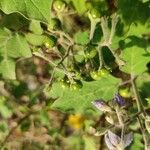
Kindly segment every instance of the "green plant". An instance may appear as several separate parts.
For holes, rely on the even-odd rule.
[[[2,149],[24,149],[27,143],[31,149],[61,149],[59,148],[80,150],[81,149],[89,150],[89,148],[95,150],[102,149],[107,145],[109,149],[124,149],[127,147],[131,150],[135,148],[149,150],[150,135],[149,130],[150,126],[149,101],[150,94],[149,90],[150,86],[150,35],[149,31],[150,21],[149,10],[150,2],[147,0],[128,0],[100,1],[94,0],[90,1],[80,0],[12,0],[1,0],[0,3],[0,99],[0,113],[1,117],[0,130],[0,143]],[[100,112],[96,110],[94,106],[98,108]]]

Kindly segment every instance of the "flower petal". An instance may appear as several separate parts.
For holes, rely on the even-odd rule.
[[[123,140],[124,142],[124,147],[126,147],[130,145],[133,140],[133,133],[131,132],[125,135]]]
[[[116,149],[115,146],[114,147],[110,140],[108,134],[105,134],[105,142],[107,146],[109,149],[110,150],[115,150]]]
[[[124,99],[118,94],[117,95],[116,93],[115,98],[114,100],[121,106],[125,106],[125,104],[126,104]]]
[[[96,100],[91,103],[98,109],[105,112],[110,112],[111,110],[111,108],[102,100]]]
[[[117,146],[120,142],[121,140],[119,136],[110,131],[108,131],[108,136],[111,142],[114,146]]]

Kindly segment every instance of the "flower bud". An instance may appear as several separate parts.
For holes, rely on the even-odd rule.
[[[121,106],[125,106],[125,104],[126,104],[124,99],[118,94],[116,94],[114,100],[117,104]]]
[[[114,120],[113,120],[112,116],[106,116],[105,118],[107,122],[108,122],[113,125],[114,124]]]
[[[111,112],[112,111],[111,107],[106,104],[103,100],[96,100],[91,103],[98,109],[104,112]]]

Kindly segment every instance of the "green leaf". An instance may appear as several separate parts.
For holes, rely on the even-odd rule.
[[[47,37],[43,35],[31,34],[33,33],[28,33],[27,35],[26,33],[26,38],[29,43],[35,46],[39,46],[43,45],[46,38]]]
[[[88,32],[84,31],[86,32],[79,32],[75,34],[74,38],[76,43],[82,45],[86,45],[89,41],[89,37]]]
[[[148,19],[149,21],[149,17],[150,11],[149,6],[150,2],[144,3],[143,3],[139,0],[118,0],[117,5],[118,9],[121,14],[123,19],[128,23],[130,24],[131,23],[136,22],[140,22],[144,24]]]
[[[43,29],[41,27],[40,22],[36,20],[32,20],[30,24],[30,28],[29,26],[30,31],[34,32],[33,33],[41,35],[43,33]]]
[[[18,58],[23,57],[27,58],[32,56],[30,49],[26,40],[25,37],[17,33],[13,34],[8,30],[6,29],[0,29],[0,73],[4,78],[11,79],[15,79],[15,59]]]
[[[77,135],[72,135],[74,136],[69,136],[69,138],[67,137],[68,138],[64,138],[65,143],[67,144],[67,148],[66,149],[70,150],[74,149],[72,150],[79,150],[83,149],[83,144],[82,146],[83,142],[83,138],[82,137]]]
[[[72,0],[72,2],[75,8],[80,15],[82,15],[86,10],[86,1],[84,0]]]
[[[48,112],[44,110],[43,109],[40,113],[39,117],[42,124],[47,125],[51,124],[50,123],[49,119]]]
[[[28,20],[21,15],[17,13],[12,13],[14,14],[5,15],[1,18],[0,25],[0,26],[5,27],[9,29],[16,30],[14,31],[22,29],[23,27],[28,26],[29,22],[29,20]]]
[[[143,150],[144,148],[144,146],[142,142],[142,135],[137,133],[134,133],[134,136],[133,143],[130,147],[129,150],[136,150],[134,149],[139,150]]]
[[[7,118],[11,117],[12,113],[12,112],[7,106],[6,101],[5,103],[6,99],[2,96],[0,98],[0,113],[2,116],[2,117],[7,119]]]
[[[150,85],[150,75],[147,73],[145,73],[143,74],[137,78],[136,82],[137,84],[138,89],[139,87],[140,94],[142,99],[145,100],[145,99],[150,97],[150,91],[149,93]]]
[[[53,98],[57,98],[57,100],[53,103],[52,108],[59,109],[62,111],[73,110],[77,113],[80,112],[82,113],[89,110],[95,110],[91,103],[93,100],[102,98],[103,99],[107,101],[113,98],[113,96],[116,91],[116,87],[119,82],[120,81],[110,75],[106,78],[102,78],[102,79],[98,81],[94,81],[88,82],[83,81],[83,86],[81,89],[77,90],[72,90],[68,88],[63,89],[61,86],[61,83],[54,83],[51,90],[50,95]]]
[[[127,33],[128,37],[130,35],[137,35],[138,36],[143,34],[147,34],[147,33],[149,29],[150,23],[146,22],[148,23],[143,24],[139,23],[134,24],[136,23],[132,23],[129,27],[129,31]]]
[[[15,61],[11,59],[5,59],[7,60],[4,59],[2,60],[0,60],[0,74],[1,74],[3,78],[8,79],[16,79],[15,66]]]
[[[146,65],[150,60],[150,53],[147,51],[146,50],[147,46],[145,42],[142,38],[139,38],[137,37],[132,36],[128,38],[122,53],[122,59],[126,61],[126,65],[122,67],[122,70],[126,72],[131,74],[138,75],[142,73],[146,70]]]
[[[96,143],[95,139],[93,137],[85,136],[83,137],[85,146],[84,150],[97,150],[98,149],[98,145]]]
[[[39,0],[1,0],[0,3],[0,8],[4,13],[8,14],[12,13],[17,12],[21,14],[30,19],[41,20],[39,21],[45,22],[49,22],[50,18],[50,14],[51,4],[52,0],[43,0],[45,1]]]

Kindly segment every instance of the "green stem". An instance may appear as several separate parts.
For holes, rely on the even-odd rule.
[[[91,24],[90,35],[90,40],[92,40],[95,30],[96,26],[97,23],[95,21],[91,20]]]
[[[94,19],[91,15],[92,14],[88,14],[88,16],[90,20],[91,24],[90,31],[90,40],[92,40],[95,30],[97,23],[100,22],[100,18],[98,18]]]
[[[102,68],[105,64],[103,57],[102,48],[102,46],[100,46],[98,47],[99,61],[100,64],[99,65],[99,70],[102,69]]]
[[[32,54],[43,59],[51,64],[55,69],[56,70],[57,70],[65,74],[70,78],[73,78],[71,77],[75,75],[69,72],[64,69],[62,69],[58,67],[60,64],[62,60],[57,64],[56,64],[45,56],[44,55],[44,54],[39,52],[35,52]]]
[[[111,24],[112,26],[111,27],[111,31],[109,39],[109,43],[111,44],[112,43],[112,39],[116,31],[116,27],[118,20],[118,15],[116,13],[112,18]]]
[[[101,19],[101,26],[104,38],[104,42],[105,40],[104,44],[105,42],[107,43],[109,39],[109,31],[107,18],[103,17]]]
[[[131,76],[131,80],[132,88],[134,93],[135,99],[137,104],[138,112],[143,112],[144,116],[146,116],[146,111],[145,113],[144,107],[142,103],[142,101],[139,94],[136,84],[135,80],[137,79],[132,75]]]
[[[106,45],[109,49],[115,58],[117,63],[119,66],[122,66],[126,63],[122,60],[121,60],[117,53],[109,46],[111,45]]]

